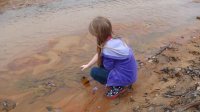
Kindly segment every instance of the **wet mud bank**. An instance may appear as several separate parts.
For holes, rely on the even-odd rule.
[[[200,59],[199,61],[200,56],[199,51],[200,51],[199,46],[200,40],[199,33],[190,37],[192,38],[186,42],[182,43],[173,42],[168,45],[163,47],[154,55],[144,62],[140,61],[140,71],[149,71],[149,77],[155,76],[155,80],[151,80],[151,84],[150,89],[146,89],[143,95],[143,104],[139,104],[135,106],[133,110],[136,112],[141,112],[145,111],[152,112],[182,112],[199,111],[199,92],[200,70],[199,65]]]
[[[47,111],[58,111],[63,112],[67,111],[74,112],[78,111],[83,112],[97,112],[108,111],[113,112],[120,111],[151,112],[157,111],[161,112],[198,110],[199,100],[199,92],[200,70],[199,65],[200,51],[199,47],[200,41],[200,31],[195,31],[195,33],[191,32],[178,37],[181,41],[172,41],[162,47],[149,57],[138,60],[139,70],[139,78],[136,84],[133,85],[133,89],[122,95],[118,98],[114,100],[106,99],[104,95],[106,88],[92,80],[90,76],[88,75],[89,71],[81,72],[79,66],[88,60],[96,49],[90,50],[92,49],[90,45],[88,45],[88,40],[92,40],[90,36],[86,36],[85,38],[73,37],[75,41],[71,41],[67,44],[69,38],[58,38],[50,42],[48,49],[44,48],[36,53],[27,57],[16,59],[7,66],[7,71],[1,72],[1,89],[0,94],[1,108],[3,112],[7,109],[12,112],[30,111],[31,112],[37,110],[42,112]],[[140,57],[137,53],[135,57]],[[79,47],[80,43],[83,47]]]

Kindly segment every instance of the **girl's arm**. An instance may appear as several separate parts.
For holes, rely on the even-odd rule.
[[[97,52],[89,62],[88,64],[84,65],[81,66],[81,69],[82,71],[86,69],[96,63],[98,59],[98,54]]]

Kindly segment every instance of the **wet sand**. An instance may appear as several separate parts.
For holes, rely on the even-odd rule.
[[[159,81],[160,75],[153,72],[160,69],[159,67],[167,63],[165,62],[152,66],[146,59],[156,53],[159,49],[159,47],[172,42],[179,42],[187,46],[176,48],[182,51],[174,54],[189,55],[183,51],[192,45],[186,43],[193,37],[199,37],[200,21],[196,20],[200,10],[200,4],[187,0],[174,0],[166,1],[162,0],[148,1],[125,1],[93,2],[77,4],[73,7],[67,7],[59,4],[66,3],[63,1],[51,2],[44,5],[35,5],[14,10],[7,10],[0,15],[0,62],[0,99],[9,99],[16,102],[16,107],[10,112],[44,112],[51,110],[65,112],[123,112],[130,112],[138,106],[146,104],[144,94],[149,92],[148,99],[160,103],[156,98],[158,93],[158,87],[162,91],[166,90],[166,85],[173,84],[173,80],[166,84]],[[89,76],[89,70],[81,73],[79,65],[86,64],[95,52],[95,38],[91,37],[87,32],[87,27],[90,20],[97,15],[102,15],[107,17],[112,20],[115,33],[124,37],[135,50],[136,57],[146,63],[139,71],[139,81],[133,86],[134,90],[126,94],[115,100],[109,100],[104,97],[105,88],[92,80]],[[90,79],[90,86],[83,86],[80,79],[84,76]],[[185,57],[176,55],[184,61],[178,62],[182,65],[186,64]],[[98,86],[97,92],[93,95],[92,88]],[[167,100],[163,100],[166,105],[171,102]],[[143,111],[148,108],[139,108]],[[170,66],[174,64],[173,62]],[[144,84],[144,79],[146,83]]]

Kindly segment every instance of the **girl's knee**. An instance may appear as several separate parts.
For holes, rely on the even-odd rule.
[[[103,72],[105,71],[101,69],[103,68],[97,67],[93,67],[90,72],[91,77],[95,80],[102,84],[105,84],[107,80],[107,77],[103,75],[107,75]]]
[[[97,67],[93,67],[90,72],[91,77],[95,78],[97,74],[99,68]]]

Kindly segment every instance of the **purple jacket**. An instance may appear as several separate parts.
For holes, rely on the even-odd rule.
[[[120,39],[121,38],[117,38],[115,39],[111,39],[108,41],[107,42],[104,47],[103,50],[102,54],[103,64],[105,68],[106,69],[110,71],[109,74],[107,81],[107,86],[127,86],[134,83],[137,79],[137,65],[132,49],[126,45],[127,44]]]

